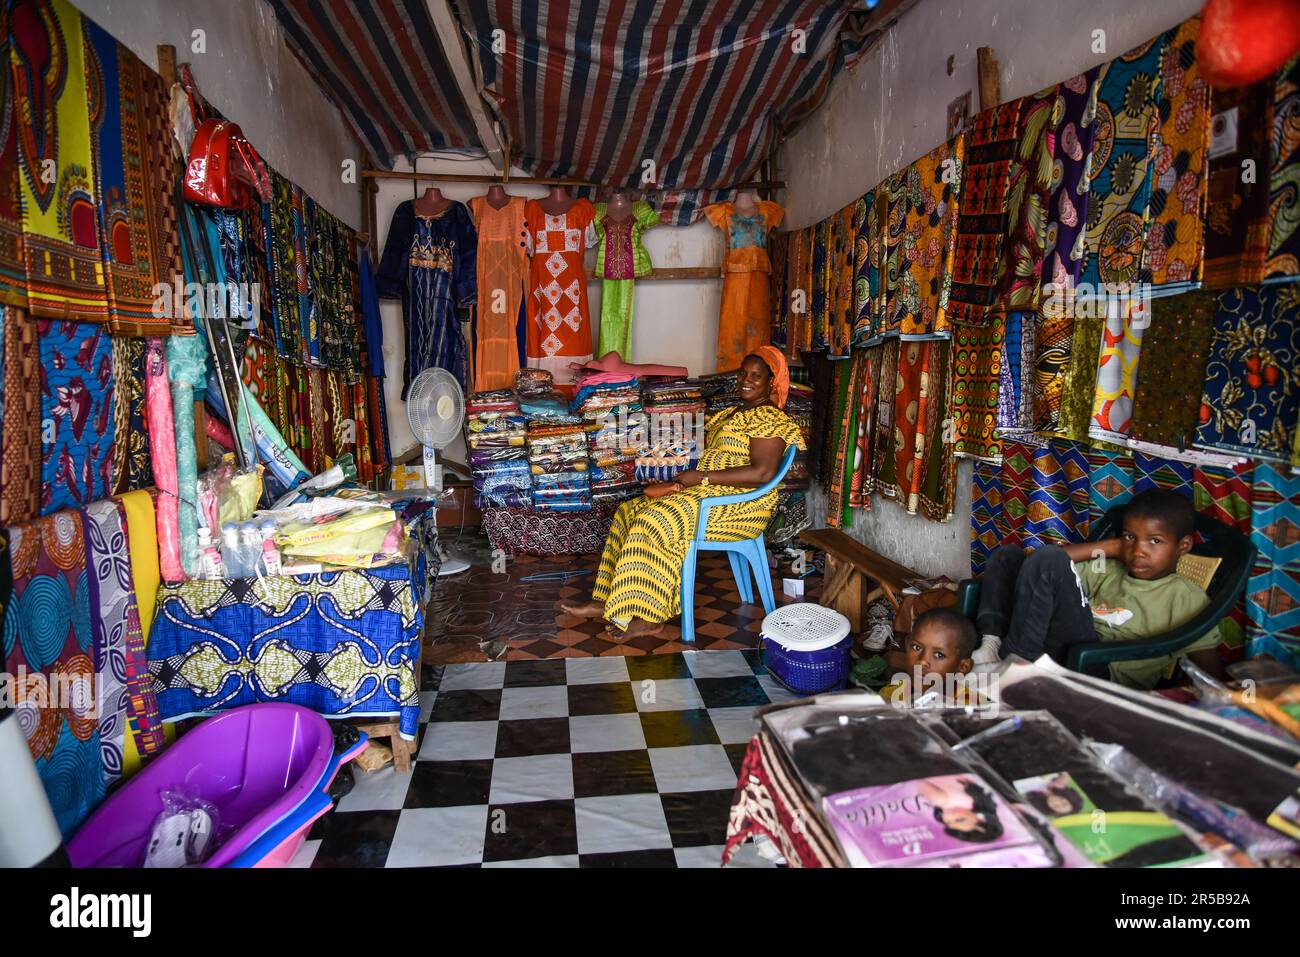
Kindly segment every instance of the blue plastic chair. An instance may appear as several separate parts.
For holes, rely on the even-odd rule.
[[[681,635],[684,642],[694,642],[694,586],[698,552],[707,550],[727,552],[742,603],[752,603],[754,598],[749,569],[757,580],[763,607],[768,614],[775,610],[775,601],[763,534],[758,534],[754,539],[730,542],[711,541],[707,537],[708,511],[713,507],[756,500],[776,488],[788,472],[798,448],[791,444],[786,449],[775,477],[760,488],[742,493],[704,498],[701,502],[695,537],[689,544],[682,568],[681,585]],[[742,559],[748,559],[748,569]]]

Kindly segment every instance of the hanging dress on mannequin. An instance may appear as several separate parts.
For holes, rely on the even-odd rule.
[[[621,222],[608,217],[608,203],[595,204],[595,225],[598,241],[595,273],[602,281],[601,314],[598,354],[603,355],[614,350],[626,361],[632,361],[632,328],[634,280],[649,274],[652,268],[649,255],[642,242],[642,230],[659,222],[658,214],[648,202],[640,200],[632,204],[629,218]]]
[[[475,305],[477,236],[475,228],[465,204],[454,202],[432,217],[418,214],[413,201],[400,202],[393,215],[376,281],[379,296],[402,299],[406,347],[402,399],[406,398],[412,380],[426,368],[441,367],[454,374],[464,389],[468,389],[466,351],[457,308]]]
[[[510,197],[506,205],[498,209],[491,204],[486,196],[470,199],[470,207],[477,229],[477,338],[474,388],[477,392],[512,387],[520,364],[516,336],[517,320],[528,275],[528,234],[525,219],[526,200],[522,197]]]
[[[756,200],[754,211],[747,215],[741,213],[731,201],[704,207],[703,214],[713,226],[723,231],[727,244],[723,268],[723,286],[718,338],[717,371],[738,370],[746,356],[759,346],[770,343],[772,313],[769,280],[770,263],[767,251],[767,233],[779,224],[785,213],[781,205],[765,200]]]
[[[549,370],[560,385],[574,381],[570,363],[583,363],[593,358],[590,316],[583,259],[584,249],[596,244],[593,205],[587,199],[578,199],[563,214],[549,215],[535,199],[527,202],[525,214],[530,243],[531,264],[528,296],[527,353],[529,367]]]

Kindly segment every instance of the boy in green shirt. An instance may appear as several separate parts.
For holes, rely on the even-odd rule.
[[[1062,661],[1071,645],[1099,640],[1124,640],[1164,634],[1191,619],[1209,603],[1208,595],[1196,585],[1175,573],[1178,560],[1194,544],[1194,512],[1190,500],[1176,492],[1152,489],[1135,496],[1126,506],[1120,537],[1059,547],[1046,545],[1028,555],[1017,546],[1003,546],[992,554],[985,573],[976,625],[984,640],[974,657],[976,665],[995,663],[999,655],[1015,654],[1032,661],[1045,652]],[[1176,655],[1111,664],[1111,679],[1132,687],[1150,688],[1172,671]],[[1214,675],[1222,673],[1215,649],[1220,638],[1216,627],[1181,652]]]

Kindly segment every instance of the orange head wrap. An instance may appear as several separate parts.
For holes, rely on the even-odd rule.
[[[789,390],[790,380],[788,367],[785,357],[776,347],[769,345],[764,345],[755,350],[752,354],[763,361],[768,367],[773,377],[772,390],[772,398],[775,405],[779,408],[784,408]]]

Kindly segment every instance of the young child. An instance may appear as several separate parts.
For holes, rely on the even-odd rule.
[[[1136,495],[1124,510],[1122,534],[1117,538],[1060,547],[1043,545],[1028,556],[1019,546],[1002,546],[990,556],[983,582],[976,625],[984,640],[974,657],[978,667],[1013,653],[1031,661],[1046,653],[1062,661],[1072,644],[1104,640],[1132,639],[1165,633],[1193,618],[1209,603],[1207,594],[1191,582],[1175,574],[1178,559],[1193,547],[1194,513],[1190,500],[1176,492],[1152,489]],[[1151,688],[1173,669],[1174,655],[1159,658],[1111,663],[1111,679],[1136,688]],[[1214,649],[1220,640],[1216,627],[1182,652],[1213,674],[1222,674]]]
[[[959,700],[944,703],[955,705],[968,703],[962,678],[971,672],[974,664],[972,656],[979,643],[977,632],[972,622],[952,607],[929,609],[915,619],[912,631],[904,640],[902,649],[893,651],[886,656],[887,671],[892,672],[890,682],[880,693],[887,700],[898,702],[912,700],[932,689],[940,690],[946,697],[951,691]],[[955,676],[956,684],[948,679],[949,675]]]

